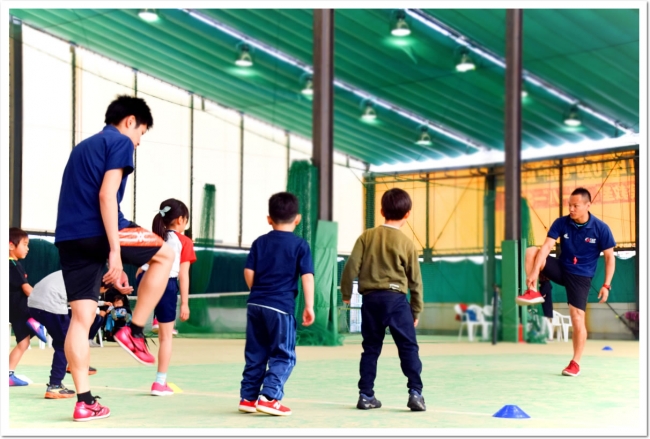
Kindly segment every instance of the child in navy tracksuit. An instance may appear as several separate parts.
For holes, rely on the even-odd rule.
[[[309,327],[314,321],[313,299],[314,289],[313,264],[308,243],[292,233],[301,220],[298,207],[298,200],[293,194],[282,192],[273,195],[269,201],[269,215],[267,219],[274,230],[254,241],[247,259],[244,277],[251,291],[248,301],[245,355],[246,363],[241,384],[239,411],[253,413],[257,411],[278,416],[291,415],[291,410],[280,403],[284,393],[284,386],[296,362],[295,348],[296,332],[296,321],[294,315],[298,276],[302,279],[305,304],[302,324]]]

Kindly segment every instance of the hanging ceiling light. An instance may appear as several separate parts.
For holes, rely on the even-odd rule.
[[[528,95],[527,89],[523,88],[521,90],[521,96],[522,98],[526,98]]]
[[[313,81],[311,76],[306,79],[305,84],[302,90],[301,91],[302,94],[306,96],[313,96]]]
[[[246,44],[239,44],[239,55],[235,63],[238,67],[250,67],[254,64],[250,53],[250,47]]]
[[[150,22],[158,21],[159,17],[155,9],[143,9],[138,12],[139,17],[145,21]]]
[[[406,15],[403,10],[399,10],[396,14],[396,19],[395,23],[391,27],[391,33],[393,36],[402,37],[410,35],[411,31],[409,26],[406,20]]]
[[[415,142],[417,145],[428,146],[432,145],[432,142],[431,137],[426,126],[422,126],[424,127],[421,127],[421,132],[418,140]]]
[[[467,49],[462,49],[460,61],[456,66],[456,70],[460,72],[465,72],[470,70],[474,70],[476,67],[474,63],[468,53]]]
[[[374,121],[377,117],[377,115],[373,105],[371,101],[366,101],[363,113],[361,117],[363,121]]]
[[[571,127],[576,127],[581,125],[582,123],[581,119],[578,112],[578,108],[577,105],[573,105],[570,109],[569,112],[565,114],[564,119],[564,124]]]

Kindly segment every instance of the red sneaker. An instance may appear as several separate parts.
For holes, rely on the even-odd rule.
[[[249,413],[254,413],[257,411],[256,406],[256,401],[249,401],[243,398],[240,400],[239,407],[239,411]]]
[[[528,289],[524,294],[515,298],[516,305],[524,306],[529,305],[540,304],[545,301],[541,294],[536,291]]]
[[[267,414],[279,416],[287,416],[292,414],[291,409],[287,407],[282,405],[279,400],[268,400],[265,396],[260,396],[257,402],[256,410]]]
[[[107,407],[100,405],[96,400],[95,403],[90,405],[83,402],[76,402],[73,418],[74,421],[88,421],[101,419],[106,418],[110,416],[110,411]]]
[[[562,375],[567,376],[577,376],[580,374],[580,370],[579,365],[575,361],[571,360],[568,366],[562,371]]]
[[[144,337],[140,338],[136,338],[132,336],[131,329],[129,326],[123,326],[114,336],[115,341],[129,353],[134,358],[139,362],[145,365],[155,365],[155,357],[149,353],[147,345]]]

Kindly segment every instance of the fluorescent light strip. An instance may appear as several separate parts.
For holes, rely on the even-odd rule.
[[[454,29],[419,9],[405,9],[406,13],[413,18],[439,33],[450,38],[459,44],[471,50],[482,57],[503,68],[506,67],[505,60],[487,49],[483,48]],[[544,80],[525,70],[522,70],[522,75],[524,79],[531,84],[544,89],[551,94],[570,104],[577,104],[579,100],[570,96]],[[635,134],[635,131],[627,128],[615,120],[583,104],[578,104],[580,109],[601,120],[628,134]]]
[[[334,85],[363,99],[370,100],[377,106],[390,110],[408,119],[423,125],[427,125],[435,131],[468,146],[481,151],[490,149],[471,139],[455,133],[447,128],[426,119],[388,102],[380,99],[360,89],[336,79],[333,80]],[[287,63],[299,68],[308,73],[313,74],[313,67],[281,52],[274,48],[263,43],[253,39],[246,35],[194,10],[188,9],[181,9],[182,11],[214,28],[215,28],[273,56]]]

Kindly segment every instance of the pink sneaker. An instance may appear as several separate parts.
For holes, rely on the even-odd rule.
[[[543,297],[539,292],[533,290],[527,289],[524,294],[515,298],[516,305],[524,306],[537,304],[541,304],[545,301]]]
[[[101,419],[106,418],[110,416],[110,411],[107,407],[100,405],[96,400],[94,404],[89,405],[83,402],[76,402],[73,418],[74,421],[89,421]]]
[[[291,409],[287,407],[282,405],[279,400],[268,400],[265,396],[260,396],[257,402],[256,410],[268,414],[278,416],[287,416],[292,414]]]
[[[151,390],[151,394],[155,396],[170,396],[174,394],[174,392],[166,383],[163,385],[157,382],[153,382]]]
[[[238,409],[242,412],[251,413],[256,413],[257,409],[256,408],[256,401],[249,401],[243,398],[240,401]]]
[[[149,353],[144,336],[141,338],[134,338],[132,335],[130,326],[125,326],[118,331],[114,336],[115,341],[129,353],[134,358],[139,362],[145,365],[155,365],[155,357]]]

